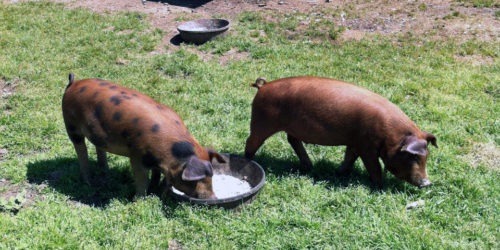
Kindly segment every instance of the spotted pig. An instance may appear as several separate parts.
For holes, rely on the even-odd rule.
[[[212,157],[221,163],[225,160],[214,150],[203,148],[188,131],[179,115],[172,109],[155,101],[144,94],[108,81],[100,79],[86,79],[74,82],[74,75],[69,74],[69,83],[65,91],[62,102],[63,117],[68,136],[73,144],[79,160],[81,178],[89,184],[89,169],[87,149],[85,142],[86,137],[96,148],[98,165],[107,169],[106,152],[129,157],[133,172],[137,197],[146,194],[149,183],[153,186],[158,185],[162,172],[166,184],[174,187],[188,195],[196,198],[211,199],[216,199],[212,187]],[[151,181],[149,181],[149,173],[152,169]]]

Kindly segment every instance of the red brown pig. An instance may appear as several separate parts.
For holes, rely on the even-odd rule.
[[[346,82],[326,78],[312,77],[291,77],[277,80],[267,83],[261,78],[251,85],[259,89],[253,101],[251,123],[251,133],[246,142],[245,154],[247,158],[252,159],[259,148],[267,138],[277,132],[282,131],[286,132],[288,141],[298,156],[303,169],[308,170],[312,169],[312,164],[303,146],[302,142],[329,146],[346,145],[345,158],[336,173],[343,175],[350,173],[357,158],[361,158],[373,183],[377,186],[382,186],[382,173],[379,158],[383,161],[385,168],[399,178],[419,187],[424,187],[430,185],[426,169],[426,163],[428,155],[427,147],[429,142],[437,147],[436,138],[432,133],[422,131],[394,104],[381,96],[368,90]]]
[[[157,102],[142,93],[133,90],[101,79],[87,79],[74,82],[74,76],[69,74],[69,83],[65,91],[62,102],[63,117],[68,135],[73,144],[79,159],[81,178],[89,184],[89,172],[88,157],[85,138],[96,146],[98,165],[107,169],[106,152],[129,157],[133,172],[137,197],[145,195],[148,187],[149,177],[149,170],[153,171],[151,183],[157,185],[163,172],[167,186],[173,186],[177,189],[195,198],[216,199],[212,187],[212,168],[211,161],[214,157],[220,162],[225,161],[218,153],[210,149],[203,148],[188,131],[179,115],[172,109]]]

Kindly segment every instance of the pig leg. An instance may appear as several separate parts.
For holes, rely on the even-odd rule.
[[[245,157],[249,159],[253,159],[257,150],[261,147],[265,140],[275,133],[277,131],[276,130],[264,127],[265,126],[254,126],[252,122],[251,131],[251,133],[246,142],[245,153]],[[256,129],[258,128],[265,128],[263,129]]]
[[[141,197],[146,195],[147,187],[148,187],[149,175],[149,170],[143,167],[141,160],[141,157],[137,157],[133,156],[129,158],[132,166],[133,176],[135,184],[136,192],[136,197]]]
[[[84,140],[80,143],[73,143],[76,152],[79,160],[80,170],[80,175],[82,179],[86,184],[90,185],[90,181],[89,178],[90,172],[88,160],[88,154],[86,145]]]
[[[86,184],[90,185],[89,177],[90,173],[88,159],[88,155],[87,148],[85,142],[85,138],[79,129],[74,125],[68,122],[68,118],[64,117],[66,130],[69,137],[74,147],[78,157],[80,168],[80,174],[81,178]]]
[[[336,171],[337,175],[344,176],[345,176],[349,175],[352,171],[355,162],[359,156],[355,151],[356,150],[352,147],[346,147],[346,148],[344,160],[341,164],[341,165]]]
[[[96,147],[97,158],[97,162],[99,167],[104,170],[105,180],[108,181],[109,181],[109,168],[106,155],[106,151],[103,150]]]
[[[301,170],[308,172],[312,169],[312,164],[304,147],[301,141],[289,134],[287,134],[287,137],[288,141],[292,147],[299,158],[301,165]]]
[[[372,182],[375,187],[380,188],[382,187],[382,170],[378,157],[379,156],[375,153],[367,153],[360,155],[360,156],[367,170],[369,175]]]
[[[96,151],[97,155],[98,166],[106,171],[106,174],[109,170],[109,168],[106,155],[106,151],[103,150],[96,147]]]
[[[148,189],[148,193],[152,193],[153,192],[158,188],[160,183],[161,173],[159,169],[154,169],[153,167],[150,183]]]

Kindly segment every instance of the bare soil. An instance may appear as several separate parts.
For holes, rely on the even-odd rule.
[[[7,82],[4,78],[0,78],[0,98],[5,98],[13,94],[14,92],[15,87],[19,81],[19,79],[16,79],[10,83]]]
[[[21,192],[25,191],[24,199],[19,210],[31,206],[35,201],[39,200],[44,199],[44,196],[39,193],[48,186],[45,184],[36,185],[27,183],[22,183],[14,184],[7,180],[2,178],[0,181],[0,198],[7,200],[11,199],[13,197],[17,197]],[[12,212],[18,212],[17,210]]]
[[[414,35],[425,35],[434,37],[438,39],[456,39],[460,41],[475,39],[482,41],[498,41],[500,37],[500,20],[494,16],[500,8],[478,8],[462,6],[459,2],[452,0],[406,0],[402,1],[376,0],[369,1],[363,0],[348,1],[344,0],[214,0],[174,0],[154,1],[128,0],[89,0],[85,1],[69,0],[49,0],[55,2],[63,2],[70,8],[84,7],[100,13],[114,13],[120,11],[134,11],[144,13],[148,15],[146,19],[154,28],[158,28],[164,31],[163,45],[169,45],[173,37],[178,34],[176,27],[182,22],[178,19],[192,20],[191,19],[212,17],[214,15],[222,16],[231,19],[243,11],[254,11],[269,10],[284,13],[300,12],[305,13],[336,13],[336,15],[323,15],[322,17],[334,20],[337,25],[344,26],[346,30],[341,37],[343,41],[354,39],[358,40],[371,33],[385,34],[410,33]],[[2,0],[13,3],[30,0]],[[162,47],[160,52],[164,52]],[[324,10],[333,10],[328,12]]]
[[[490,169],[500,171],[500,147],[494,143],[474,143],[471,150],[468,154],[461,157],[463,159],[467,162],[473,167],[477,167],[481,164],[483,164]]]

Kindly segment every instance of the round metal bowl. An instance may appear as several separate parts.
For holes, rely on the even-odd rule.
[[[240,156],[227,154],[221,154],[226,161],[226,163],[219,163],[216,161],[212,162],[214,174],[221,174],[230,175],[237,178],[246,180],[250,184],[251,188],[248,192],[232,197],[221,199],[212,200],[206,199],[199,199],[190,197],[184,194],[179,194],[170,190],[169,194],[178,200],[187,202],[194,204],[213,206],[228,208],[235,208],[242,204],[247,204],[253,201],[265,182],[265,173],[262,167],[257,163]]]
[[[229,21],[224,19],[198,19],[200,20],[191,21],[183,23],[177,27],[178,31],[179,31],[181,36],[184,41],[191,42],[197,44],[201,44],[215,37],[220,36],[229,29]]]

